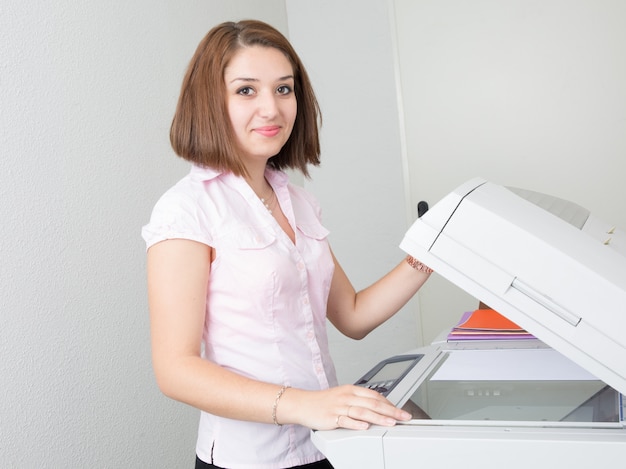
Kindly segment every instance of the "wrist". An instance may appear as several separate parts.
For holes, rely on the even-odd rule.
[[[287,386],[280,399],[276,408],[276,420],[279,425],[288,425],[297,424],[306,426],[307,418],[306,410],[312,408],[312,406],[303,405],[303,402],[310,391],[306,391],[301,389]]]
[[[274,424],[278,426],[282,426],[282,424],[278,419],[277,415],[278,409],[278,407],[282,398],[285,393],[290,387],[285,385],[283,385],[277,393],[272,407],[272,419]]]

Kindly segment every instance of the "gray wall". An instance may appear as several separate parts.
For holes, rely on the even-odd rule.
[[[2,289],[0,295],[0,375],[3,383],[0,404],[0,468],[128,468],[132,467],[183,468],[193,467],[197,412],[163,397],[156,389],[150,363],[148,318],[145,287],[144,248],[140,232],[157,197],[187,171],[187,165],[177,160],[169,148],[168,131],[184,69],[197,44],[208,28],[223,20],[253,16],[270,22],[286,32],[285,1],[199,1],[143,0],[128,2],[23,1],[5,0],[0,8],[0,243]]]
[[[408,212],[400,119],[396,93],[392,25],[385,0],[320,0],[313,2],[287,0],[290,38],[309,71],[323,111],[322,150],[322,166],[312,172],[312,180],[304,183],[319,199],[322,204],[324,223],[331,231],[330,241],[336,256],[357,289],[365,287],[394,267],[405,256],[398,246],[408,226]],[[418,344],[419,336],[416,311],[417,302],[413,301],[404,310],[360,342],[347,339],[329,326],[331,348],[341,384],[354,382],[378,361],[393,354],[405,352]]]

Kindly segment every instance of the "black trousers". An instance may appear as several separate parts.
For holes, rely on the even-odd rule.
[[[317,462],[309,464],[298,466],[291,469],[333,469],[333,467],[325,458],[324,460]],[[196,460],[195,469],[223,469],[211,464],[206,463],[199,459],[196,455]]]

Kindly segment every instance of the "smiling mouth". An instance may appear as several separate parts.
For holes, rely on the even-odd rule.
[[[268,137],[272,137],[277,135],[280,131],[280,126],[266,126],[262,127],[259,127],[254,129],[254,131],[264,136]]]

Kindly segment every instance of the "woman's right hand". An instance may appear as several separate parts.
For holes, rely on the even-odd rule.
[[[296,423],[317,430],[329,430],[339,428],[345,428],[359,430],[366,430],[370,425],[393,426],[399,421],[406,421],[411,419],[411,414],[396,407],[378,392],[362,387],[351,385],[344,385],[321,391],[308,391],[290,388],[283,395],[277,408],[277,421],[281,423]]]

